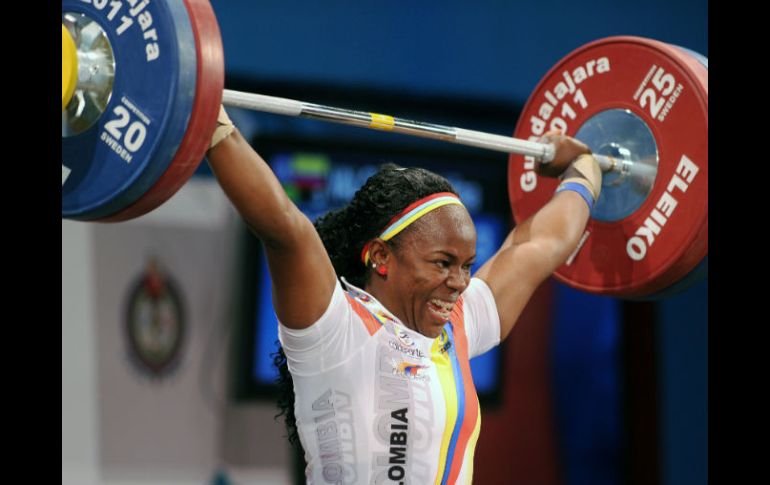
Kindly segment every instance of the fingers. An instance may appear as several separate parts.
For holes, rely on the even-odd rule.
[[[549,130],[538,140],[542,143],[552,144],[555,149],[554,158],[548,163],[543,163],[540,161],[536,161],[535,168],[536,173],[543,176],[550,177],[558,177],[564,172],[575,159],[584,154],[590,154],[591,150],[585,143],[564,134],[563,130]]]
[[[551,130],[547,132],[538,139],[538,143],[550,144],[554,143],[559,140],[563,138],[563,131],[558,129],[554,129],[556,130]]]
[[[591,153],[591,151],[589,147],[584,143],[579,140],[572,138],[572,139],[578,146],[579,147],[587,153]]]

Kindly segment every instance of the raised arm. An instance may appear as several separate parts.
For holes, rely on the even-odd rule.
[[[559,176],[563,181],[560,189],[565,185],[571,189],[559,191],[550,201],[531,217],[516,226],[506,239],[497,253],[480,268],[475,275],[485,281],[492,291],[498,308],[501,326],[501,339],[506,338],[537,287],[560,266],[564,263],[577,246],[589,219],[590,212],[586,197],[597,200],[601,186],[601,172],[596,163],[587,147],[574,139],[556,134],[549,134],[545,141],[557,144],[557,156],[548,166],[538,166],[538,173],[551,177]]]
[[[320,238],[311,222],[291,201],[267,164],[232,125],[222,108],[218,127],[207,155],[210,166],[223,190],[251,229],[262,242],[266,252],[273,288],[273,303],[279,320],[288,327],[296,329],[308,327],[321,316],[329,304],[336,282],[335,272]]]

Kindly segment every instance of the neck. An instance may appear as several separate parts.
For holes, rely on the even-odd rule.
[[[407,327],[415,331],[418,331],[414,325],[406,318],[405,312],[397,305],[397,301],[394,294],[390,290],[390,286],[380,277],[373,275],[369,282],[366,283],[364,290],[378,300],[391,314],[397,318]]]

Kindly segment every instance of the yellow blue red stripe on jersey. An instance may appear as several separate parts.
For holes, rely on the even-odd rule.
[[[440,449],[439,462],[435,485],[455,484],[465,461],[469,467],[465,475],[469,484],[472,477],[472,468],[474,451],[480,428],[480,413],[477,396],[470,371],[467,340],[465,333],[462,309],[462,298],[456,304],[449,322],[444,328],[440,337],[436,339],[431,350],[431,359],[435,364],[446,405],[446,422]]]

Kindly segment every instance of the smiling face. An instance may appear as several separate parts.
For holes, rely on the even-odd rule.
[[[394,249],[379,246],[374,259],[387,267],[388,273],[387,278],[381,279],[376,275],[371,276],[377,282],[371,286],[375,296],[408,327],[430,338],[438,337],[455,303],[470,281],[470,269],[475,260],[476,244],[476,232],[472,220],[464,206],[448,205],[432,211],[423,217],[398,236],[398,243]]]

